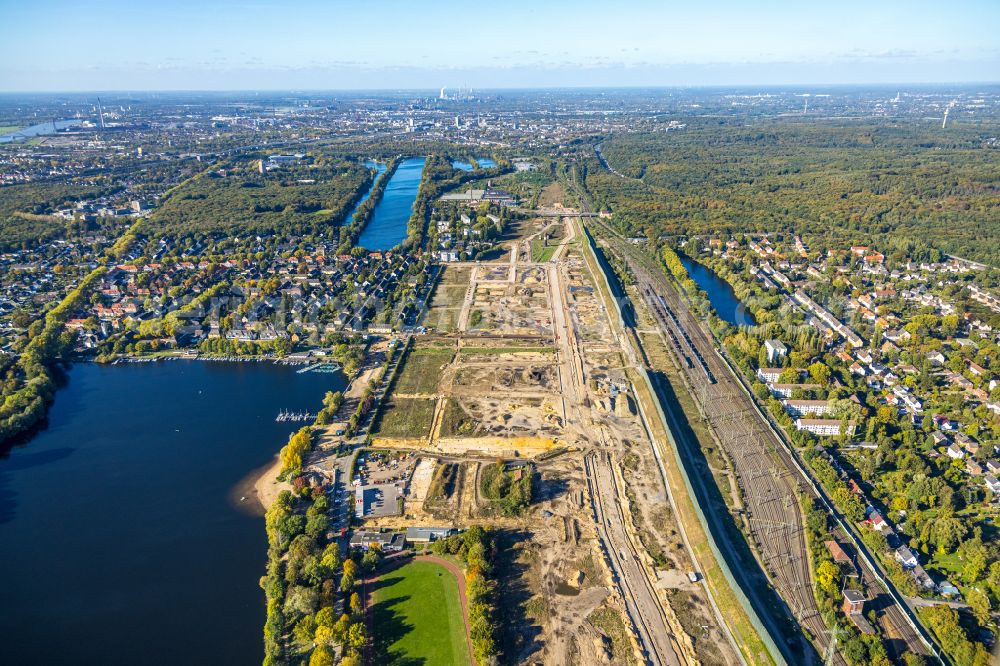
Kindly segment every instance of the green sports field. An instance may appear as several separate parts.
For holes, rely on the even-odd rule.
[[[432,666],[469,665],[469,655],[457,582],[452,574],[436,563],[423,561],[412,561],[381,576],[374,586],[373,601],[373,613],[374,663],[401,666]]]

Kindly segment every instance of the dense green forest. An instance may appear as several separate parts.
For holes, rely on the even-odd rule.
[[[1000,126],[955,127],[943,132],[936,124],[882,121],[822,121],[788,118],[747,122],[699,119],[680,132],[613,136],[604,142],[602,151],[611,166],[626,177],[607,172],[590,153],[580,164],[596,205],[611,209],[622,230],[641,234],[651,227],[660,233],[794,232],[815,238],[862,242],[878,237],[921,238],[950,253],[1000,266],[1000,150],[988,146],[987,139],[1000,135]]]
[[[0,445],[39,423],[44,417],[56,390],[56,371],[66,360],[76,338],[63,326],[74,310],[89,297],[105,274],[106,268],[100,267],[90,273],[54,307],[41,318],[35,320],[29,327],[21,354],[15,361],[5,355],[0,363],[2,382],[0,389]]]
[[[357,162],[308,157],[295,165],[284,165],[262,174],[258,171],[259,159],[241,159],[223,164],[194,178],[170,193],[150,218],[145,230],[154,235],[206,235],[218,233],[257,234],[280,232],[299,234],[319,234],[342,222],[350,205],[362,195],[374,173]]]
[[[40,243],[64,236],[74,231],[76,226],[73,221],[52,216],[58,209],[73,205],[78,201],[95,199],[121,190],[121,186],[66,183],[26,183],[0,187],[0,252],[32,247]]]

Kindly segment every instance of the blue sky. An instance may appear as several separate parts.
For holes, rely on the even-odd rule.
[[[507,87],[856,83],[979,82],[1000,80],[1000,0],[837,0],[654,1],[556,2],[513,0],[489,3],[382,0],[199,0],[0,1],[0,14],[8,27],[0,44],[0,90],[96,90],[416,88],[467,85],[479,88]]]

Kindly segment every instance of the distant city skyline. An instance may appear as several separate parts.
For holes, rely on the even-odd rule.
[[[155,6],[118,0],[73,3],[63,0],[41,0],[4,7],[5,21],[13,27],[0,45],[0,91],[165,90],[412,89],[537,87],[960,83],[1000,80],[1000,3],[991,0],[843,2],[831,6],[775,0],[748,3],[729,0],[682,4],[662,1],[543,3],[515,0],[481,9],[441,2],[410,3],[385,0],[375,7],[358,1],[273,3],[266,0],[180,0]]]

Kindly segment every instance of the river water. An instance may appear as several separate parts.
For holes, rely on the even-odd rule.
[[[408,224],[417,194],[425,162],[425,157],[414,157],[406,159],[399,165],[385,188],[382,198],[375,207],[370,220],[361,233],[358,244],[369,250],[389,250],[403,241],[407,236]]]
[[[736,326],[752,325],[756,323],[752,315],[743,303],[738,298],[730,285],[707,267],[693,260],[685,254],[678,253],[682,263],[690,276],[699,287],[707,293],[710,302],[717,315],[726,322]]]
[[[37,136],[55,133],[55,131],[72,127],[81,124],[81,120],[68,119],[64,120],[49,121],[17,130],[8,134],[0,135],[0,143],[7,143],[32,137]]]
[[[368,188],[364,194],[349,212],[344,221],[344,224],[350,224],[355,214],[362,204],[370,198],[375,185],[380,177],[384,174],[387,168],[386,164],[377,162],[370,160],[365,160],[365,166],[370,169],[375,169],[376,173]]]
[[[303,424],[273,422],[279,409],[317,411],[325,391],[344,388],[341,374],[296,373],[294,367],[263,363],[170,362],[116,365],[79,364],[71,370],[68,385],[60,390],[50,412],[48,428],[0,460],[0,634],[0,664],[260,664],[265,607],[258,581],[265,570],[267,544],[262,518],[249,512],[232,493],[248,473],[268,464],[290,433]]]

